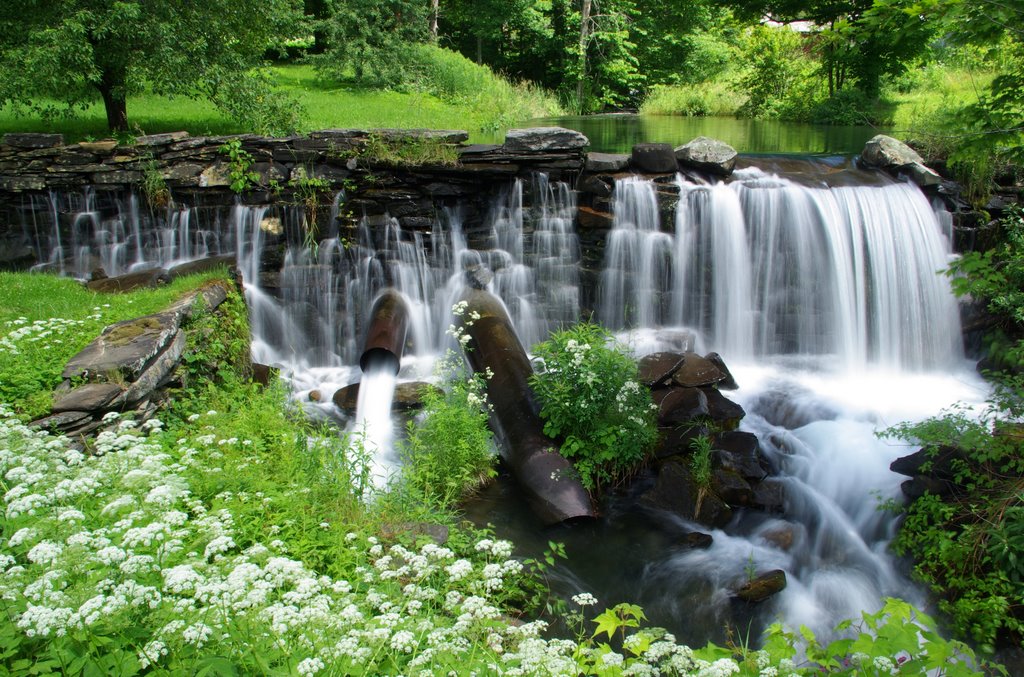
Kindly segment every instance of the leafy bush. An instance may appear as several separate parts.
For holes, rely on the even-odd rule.
[[[1023,636],[1024,562],[1019,554],[1024,551],[1024,492],[1020,489],[1024,466],[1024,380],[1020,377],[999,383],[985,411],[977,418],[961,407],[916,424],[900,424],[882,433],[923,445],[933,460],[940,452],[954,457],[941,471],[949,476],[950,496],[940,497],[929,493],[905,506],[906,518],[892,546],[897,553],[914,555],[916,574],[944,597],[939,607],[951,617],[956,633],[975,639],[987,653],[993,651],[998,634],[1007,631],[1018,639]]]
[[[494,464],[496,459],[492,445],[492,434],[488,426],[488,409],[483,378],[477,375],[466,375],[464,367],[457,364],[453,353],[443,363],[443,390],[427,389],[423,397],[424,408],[422,414],[408,424],[408,437],[400,447],[403,462],[401,473],[406,488],[412,489],[418,497],[429,505],[444,509],[452,508],[495,475]]]
[[[615,341],[607,330],[592,323],[581,323],[569,329],[553,333],[548,340],[533,347],[533,352],[542,367],[531,376],[530,384],[540,400],[545,435],[561,440],[560,453],[573,462],[586,489],[597,492],[604,485],[613,484],[633,472],[653,445],[657,434],[653,405],[649,391],[637,382],[637,364]]]
[[[413,69],[417,76],[410,81],[417,82],[417,87],[451,103],[466,106],[482,118],[488,120],[487,129],[496,129],[509,126],[527,119],[559,114],[563,111],[556,98],[539,87],[526,83],[514,83],[495,73],[485,66],[477,64],[457,52],[427,44],[412,47]]]
[[[758,118],[781,118],[793,120],[807,119],[798,109],[814,99],[807,90],[813,83],[812,72],[816,68],[802,50],[801,36],[790,29],[759,26],[751,31],[743,51],[743,59],[749,65],[746,71],[740,75],[737,81],[738,87],[748,98],[740,110],[741,115]]]
[[[947,272],[952,278],[951,282],[953,290],[958,296],[969,296],[986,304],[988,309],[999,321],[987,337],[989,357],[998,368],[1024,368],[1024,341],[1020,338],[1024,333],[1024,210],[1016,206],[1010,208],[1000,224],[1002,242],[999,246],[984,252],[967,252],[952,262]]]
[[[641,108],[642,114],[663,115],[708,116],[732,116],[742,107],[746,99],[726,81],[705,81],[689,85],[655,86],[646,97]]]

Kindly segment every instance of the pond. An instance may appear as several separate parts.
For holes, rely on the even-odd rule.
[[[773,120],[740,119],[728,117],[698,117],[621,114],[604,114],[585,116],[567,116],[532,119],[521,126],[560,126],[579,131],[590,138],[590,151],[617,153],[628,153],[634,143],[652,141],[680,145],[698,136],[706,136],[725,141],[742,154],[800,154],[849,155],[858,154],[867,140],[879,133],[887,133],[887,130],[868,126],[844,126],[796,123]]]

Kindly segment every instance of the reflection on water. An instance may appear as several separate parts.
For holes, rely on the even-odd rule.
[[[518,126],[560,126],[580,131],[590,139],[589,151],[606,152],[629,152],[633,144],[640,142],[661,142],[680,145],[702,135],[722,140],[743,153],[857,154],[871,137],[886,130],[863,126],[818,125],[770,120],[739,119],[726,117],[699,117],[606,114],[586,116],[569,116],[533,119]],[[501,143],[502,139],[475,138],[481,142]]]

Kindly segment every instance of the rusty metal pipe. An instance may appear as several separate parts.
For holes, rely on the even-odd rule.
[[[359,363],[362,371],[366,372],[370,366],[388,365],[397,376],[404,352],[408,330],[408,309],[402,294],[396,290],[390,288],[382,291],[375,300],[371,312],[363,352],[360,357]]]
[[[469,304],[463,318],[479,313],[479,320],[463,322],[462,330],[471,337],[465,354],[474,372],[483,373],[489,369],[493,375],[487,381],[487,396],[492,407],[491,424],[498,438],[502,455],[525,491],[534,512],[548,525],[575,518],[596,516],[593,504],[570,462],[559,454],[553,442],[543,434],[543,424],[539,415],[539,404],[528,382],[532,367],[501,301],[485,290],[470,289],[461,298]]]

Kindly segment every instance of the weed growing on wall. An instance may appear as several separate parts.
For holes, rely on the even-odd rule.
[[[585,487],[592,492],[623,479],[636,469],[656,440],[655,409],[648,390],[638,383],[636,363],[603,327],[589,323],[581,323],[571,328],[553,333],[549,339],[532,348],[540,366],[531,377],[530,384],[540,400],[545,435],[561,441],[560,452],[573,462]]]

